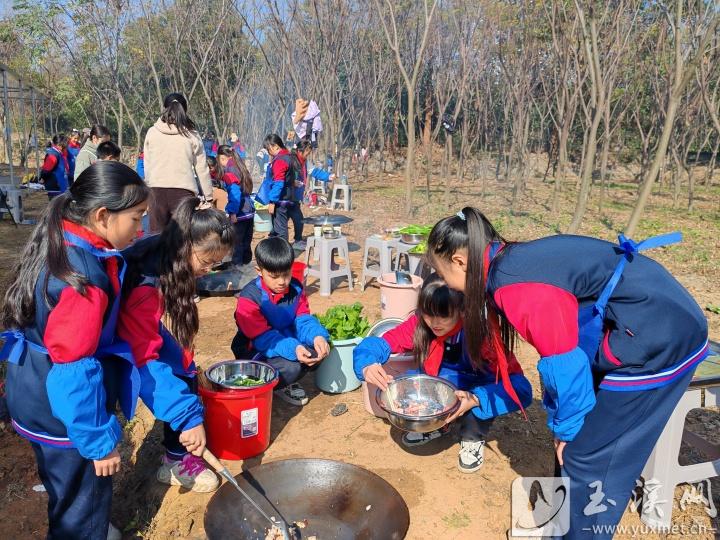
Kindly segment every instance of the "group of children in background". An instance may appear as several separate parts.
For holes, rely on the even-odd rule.
[[[73,129],[69,137],[64,134],[55,134],[48,144],[42,166],[40,176],[50,199],[65,192],[76,178],[87,168],[97,160],[120,160],[121,150],[111,139],[110,133],[106,127],[101,125],[93,125],[82,138],[78,129]]]

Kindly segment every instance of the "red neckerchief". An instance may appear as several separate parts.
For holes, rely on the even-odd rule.
[[[445,345],[445,341],[451,337],[456,336],[461,330],[463,326],[463,322],[462,319],[458,319],[456,325],[445,335],[438,336],[431,342],[427,357],[423,364],[423,368],[426,373],[433,376],[438,376],[439,370],[443,360]]]
[[[97,235],[89,229],[83,226],[64,219],[62,225],[64,230],[77,236],[89,242],[94,247],[101,249],[114,249],[112,245],[106,240]],[[117,295],[120,290],[118,257],[109,257],[104,259],[106,271],[111,282],[115,294]],[[65,245],[71,245],[69,242],[65,241]]]
[[[503,388],[509,396],[518,406],[527,421],[527,415],[511,383],[508,368],[508,361],[505,346],[502,340],[501,328],[498,313],[490,306],[486,304],[487,308],[487,317],[489,326],[491,342],[496,352],[497,357],[496,370],[496,383],[501,379]],[[483,269],[485,285],[487,289],[487,281],[489,268],[491,261],[489,256],[490,252],[490,244],[485,248]],[[498,253],[505,247],[502,244]]]

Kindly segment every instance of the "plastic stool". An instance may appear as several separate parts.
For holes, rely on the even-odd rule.
[[[405,257],[405,265],[404,265],[408,272],[414,275],[421,276],[425,265],[424,262],[424,258],[422,255],[409,253],[410,250],[417,246],[398,241],[396,245],[397,250],[395,260],[395,270],[401,270],[401,259]]]
[[[394,239],[385,239],[377,235],[373,235],[366,239],[362,264],[361,290],[365,289],[367,278],[376,278],[393,271],[394,267],[393,260],[393,251],[398,249],[398,240]],[[378,264],[368,264],[369,253],[371,250],[378,251]]]
[[[332,279],[338,277],[346,277],[349,290],[353,291],[353,279],[350,264],[347,238],[343,236],[333,239],[312,236],[307,239],[305,255],[305,263],[307,267],[306,278],[311,275],[320,279],[320,296],[330,296],[332,288]],[[342,267],[334,264],[334,251],[346,261]],[[319,251],[319,257],[315,257]],[[312,250],[313,257],[310,256]]]
[[[332,194],[330,209],[335,209],[337,204],[342,204],[345,211],[349,211],[351,208],[351,189],[350,185],[346,184],[334,184]],[[339,197],[340,192],[342,192],[342,197]]]
[[[693,432],[685,430],[685,420],[689,411],[698,408],[720,406],[720,357],[711,355],[699,365],[688,388],[681,398],[659,438],[643,470],[642,476],[645,483],[643,493],[641,520],[647,525],[656,529],[669,529],[671,525],[675,486],[684,483],[695,483],[720,475],[720,446],[712,444]],[[699,450],[708,457],[709,461],[690,465],[680,465],[678,459],[682,441]],[[720,344],[711,343],[711,350],[716,354],[720,353]]]
[[[321,191],[324,196],[327,192],[327,183],[323,181],[310,177],[309,182],[309,191]]]

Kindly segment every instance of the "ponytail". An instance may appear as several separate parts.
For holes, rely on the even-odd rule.
[[[197,306],[193,298],[195,294],[195,277],[192,265],[193,250],[214,253],[227,253],[233,244],[233,228],[226,214],[213,207],[203,207],[199,198],[189,197],[182,200],[176,209],[171,220],[162,233],[158,244],[161,250],[160,259],[160,289],[164,302],[165,312],[170,322],[170,331],[183,348],[191,349],[199,328],[199,318]]]
[[[484,256],[487,246],[492,242],[505,242],[504,238],[500,235],[483,213],[472,207],[466,207],[456,215],[445,218],[434,226],[428,238],[428,256],[431,262],[438,259],[449,261],[459,249],[467,249],[467,266],[465,290],[465,306],[464,327],[469,356],[475,368],[482,369],[481,346],[483,341],[491,337],[488,320],[488,310],[495,309],[487,295],[484,268]],[[513,351],[516,333],[513,328],[505,319],[501,318],[501,331],[503,343],[507,350]]]
[[[47,294],[48,283],[51,276],[66,283],[83,295],[88,282],[86,277],[76,272],[69,261],[63,233],[63,220],[85,225],[93,211],[104,207],[110,212],[119,212],[133,207],[147,200],[150,190],[131,168],[119,162],[101,161],[84,170],[66,192],[52,200],[42,215],[15,266],[12,273],[14,277],[6,292],[2,312],[2,323],[5,328],[23,328],[32,324],[35,318],[36,284],[44,271],[42,290],[45,301],[52,307],[52,303]]]
[[[195,123],[191,120],[187,114],[187,101],[183,95],[179,93],[171,93],[165,97],[163,104],[164,110],[161,116],[161,120],[168,125],[175,125],[181,135],[189,137],[191,131],[196,131]]]

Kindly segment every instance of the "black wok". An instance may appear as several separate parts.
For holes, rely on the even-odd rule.
[[[257,277],[257,273],[252,265],[246,265],[240,268],[231,266],[224,270],[207,274],[196,279],[196,290],[198,295],[203,296],[233,296],[243,288],[248,283]]]
[[[399,540],[405,537],[409,524],[409,511],[400,494],[382,478],[360,467],[341,462],[318,459],[291,459],[264,464],[236,476],[237,482],[270,517],[282,517],[289,523],[307,520],[307,527],[298,529],[302,540],[314,535],[319,540],[367,540],[376,539]],[[225,483],[212,498],[206,510],[204,522],[208,540],[264,540],[268,522],[229,483]]]

